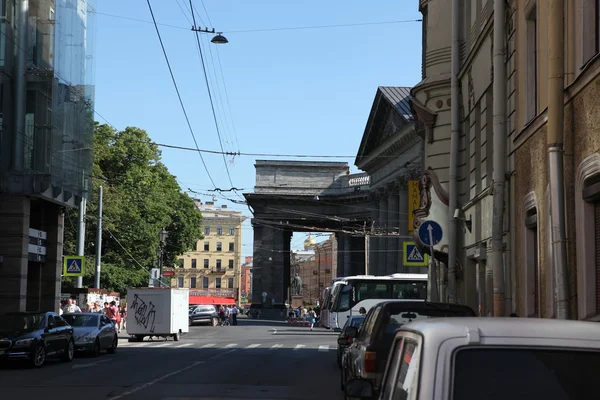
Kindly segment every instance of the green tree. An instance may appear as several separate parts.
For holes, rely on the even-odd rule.
[[[93,287],[95,245],[97,221],[97,195],[99,186],[103,186],[103,233],[101,286],[106,289],[123,292],[126,288],[147,285],[150,268],[158,264],[159,232],[164,226],[169,233],[163,253],[163,265],[174,265],[178,255],[192,249],[197,240],[201,239],[201,214],[190,197],[182,192],[175,178],[161,161],[161,151],[151,142],[145,130],[133,127],[119,131],[107,125],[96,124],[94,137],[93,196],[87,204],[85,252],[87,265],[84,286]],[[75,254],[77,210],[71,210],[66,214],[65,231],[65,254]],[[65,286],[73,285],[73,279],[65,279]]]

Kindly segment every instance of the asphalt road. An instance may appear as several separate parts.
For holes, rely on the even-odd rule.
[[[97,358],[79,356],[71,363],[49,360],[47,365],[40,369],[33,369],[18,365],[10,364],[0,368],[0,397],[8,399],[50,399],[123,400],[259,399],[266,400],[341,399],[339,370],[336,365],[336,334],[321,328],[311,331],[307,328],[278,322],[240,319],[238,326],[224,327],[192,326],[189,334],[183,336],[179,342],[170,340],[138,343],[130,343],[125,339],[120,340],[118,349],[115,355],[103,354]]]

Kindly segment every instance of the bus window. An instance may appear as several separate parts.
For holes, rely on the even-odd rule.
[[[427,299],[427,282],[423,281],[418,282],[395,282],[393,285],[393,298],[398,299]]]
[[[352,293],[353,289],[352,287],[348,285],[349,286],[344,286],[342,290],[339,294],[340,298],[338,304],[339,304],[337,312],[344,312],[350,310],[352,306]]]

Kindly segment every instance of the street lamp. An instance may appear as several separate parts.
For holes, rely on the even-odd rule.
[[[168,236],[168,234],[167,230],[163,227],[159,232],[159,286],[162,287],[163,285],[163,260],[165,243]]]
[[[211,33],[216,35],[211,39],[211,43],[218,44],[227,44],[228,42],[227,38],[222,35],[222,32],[215,32],[215,31],[214,27],[213,29],[197,27],[194,26],[190,29],[193,31],[203,33]]]

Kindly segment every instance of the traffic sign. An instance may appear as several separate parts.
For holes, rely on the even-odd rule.
[[[423,222],[419,228],[419,238],[422,243],[427,246],[433,246],[439,243],[443,236],[443,232],[441,227],[438,223],[434,221],[429,220],[424,222]]]
[[[63,263],[63,276],[84,276],[85,259],[83,256],[64,256]]]
[[[414,242],[403,242],[403,265],[406,266],[417,267],[428,266],[428,258],[427,254],[421,253]]]

